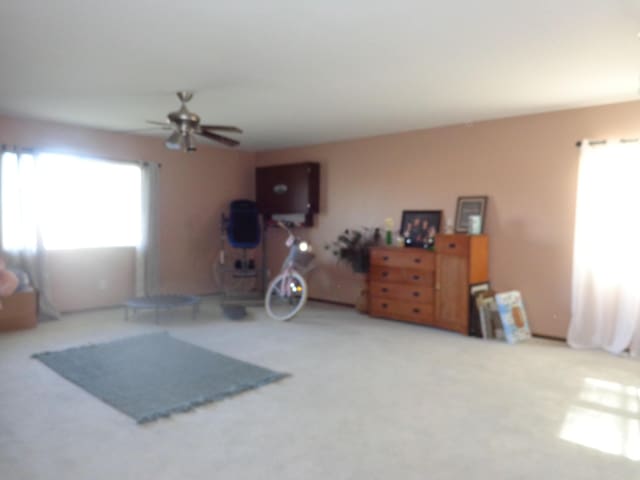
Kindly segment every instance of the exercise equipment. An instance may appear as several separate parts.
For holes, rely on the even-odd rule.
[[[235,320],[246,317],[246,305],[259,305],[263,297],[266,274],[264,258],[266,253],[262,239],[262,227],[258,210],[255,201],[241,199],[230,202],[229,209],[229,215],[222,214],[221,227],[221,249],[215,266],[216,278],[222,294],[221,304],[225,317]],[[258,256],[258,247],[262,244],[262,254]]]

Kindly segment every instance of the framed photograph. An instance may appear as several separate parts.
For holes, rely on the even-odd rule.
[[[472,297],[481,292],[485,292],[491,290],[491,287],[489,282],[481,282],[483,283],[478,283],[470,285],[470,294]]]
[[[497,293],[495,299],[500,318],[502,322],[505,337],[508,342],[513,344],[531,338],[531,333],[527,317],[521,295],[519,291],[507,291],[509,292]]]
[[[435,243],[435,235],[439,232],[442,218],[442,210],[436,211],[403,211],[400,234],[404,237],[405,245],[411,247],[427,248]]]
[[[502,324],[495,297],[492,291],[478,293],[476,296],[477,307],[479,311],[481,328],[482,332],[482,337],[486,339],[491,339],[493,338],[503,340],[504,338],[504,332],[502,328]]]
[[[488,197],[486,196],[466,196],[464,197],[458,197],[455,221],[455,232],[460,233],[482,233],[484,229],[484,223],[485,213]],[[479,228],[474,232],[470,232],[470,217],[479,215],[480,223]]]
[[[485,331],[481,321],[479,307],[477,300],[478,297],[490,291],[491,287],[487,281],[482,283],[474,284],[470,285],[469,290],[470,295],[469,296],[469,335],[475,337],[485,338]]]

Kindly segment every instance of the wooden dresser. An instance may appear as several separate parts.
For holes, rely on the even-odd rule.
[[[369,313],[374,316],[406,321],[442,328],[468,334],[469,326],[469,285],[488,281],[488,237],[484,235],[469,236],[461,234],[436,236],[435,251],[430,251],[416,248],[374,247],[370,252],[369,291]]]
[[[429,325],[433,324],[435,316],[434,297],[435,273],[435,255],[431,251],[413,248],[375,247],[370,249],[369,292],[369,313],[374,316],[391,318]]]

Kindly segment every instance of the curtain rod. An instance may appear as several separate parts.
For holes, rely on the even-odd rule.
[[[79,157],[89,158],[101,161],[108,161],[131,164],[142,165],[158,164],[158,168],[162,168],[162,163],[160,162],[141,161],[120,159],[116,158],[111,158],[98,156],[73,153],[65,153],[52,151],[47,153],[51,153]],[[24,152],[34,154],[40,150],[30,148],[20,147],[16,145],[0,144],[0,151],[3,152],[7,151]]]
[[[24,147],[16,146],[18,145],[1,144],[0,146],[0,150],[3,152],[9,151],[20,152],[33,153],[34,151],[33,149]]]
[[[591,140],[587,142],[591,146],[599,145],[603,145],[607,143],[609,141],[607,140]],[[640,141],[640,138],[629,138],[627,139],[620,139],[619,141],[622,143],[631,143]],[[576,142],[576,147],[581,147],[585,141],[581,140]]]

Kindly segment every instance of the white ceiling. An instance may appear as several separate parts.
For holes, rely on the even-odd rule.
[[[243,130],[241,149],[258,150],[316,143],[551,110],[637,99],[640,70],[640,0],[385,0],[59,0],[1,0],[0,5],[0,113],[47,119],[114,130],[145,128],[145,119],[160,119],[179,105],[173,91],[192,88],[197,93],[189,106],[207,123],[239,125]]]

